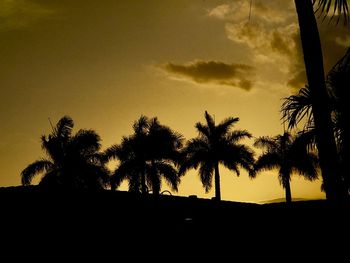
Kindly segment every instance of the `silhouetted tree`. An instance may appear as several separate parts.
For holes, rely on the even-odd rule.
[[[47,155],[47,158],[40,159],[29,165],[21,172],[22,185],[30,185],[34,176],[38,174],[43,173],[40,185],[47,188],[70,189],[84,189],[93,190],[102,189],[108,183],[109,177],[108,171],[104,164],[100,151],[100,137],[94,130],[79,130],[75,135],[71,135],[74,124],[72,118],[65,116],[60,119],[50,135],[41,137],[41,144]]]
[[[294,0],[297,12],[298,18],[306,72],[312,98],[312,102],[316,135],[316,141],[318,149],[321,168],[327,199],[335,200],[344,198],[344,192],[342,188],[340,176],[336,173],[337,161],[337,152],[335,140],[332,127],[330,102],[327,93],[324,74],[322,49],[316,19],[314,13],[313,4],[317,4],[319,12],[323,12],[328,13],[331,9],[339,15],[344,14],[345,20],[347,20],[348,10],[347,0]]]
[[[198,137],[190,140],[187,144],[183,152],[184,152],[185,159],[180,168],[180,174],[184,174],[188,170],[193,168],[196,169],[199,167],[199,173],[202,184],[207,193],[211,189],[213,174],[215,179],[215,196],[217,200],[221,200],[219,165],[220,164],[224,165],[227,168],[233,171],[238,175],[240,175],[239,168],[243,168],[248,171],[250,176],[253,177],[255,173],[253,166],[254,161],[253,152],[248,146],[237,143],[242,139],[247,138],[251,138],[251,134],[244,130],[239,130],[231,131],[232,126],[239,121],[239,118],[234,118],[230,117],[222,121],[219,125],[215,125],[214,119],[206,112],[205,113],[206,125],[198,122],[195,126],[199,133]]]
[[[286,202],[289,203],[292,201],[290,184],[292,173],[299,173],[307,179],[309,180],[313,180],[317,179],[317,159],[316,155],[308,151],[305,142],[302,137],[295,137],[286,132],[283,135],[279,135],[275,137],[260,137],[255,141],[254,146],[263,149],[264,151],[261,156],[257,159],[255,166],[257,172],[263,170],[279,169],[278,179],[280,183],[285,190]]]
[[[181,135],[173,131],[168,127],[160,124],[157,118],[148,119],[147,117],[142,116],[133,124],[134,134],[128,137],[123,137],[122,141],[120,145],[115,145],[106,150],[106,155],[109,159],[114,158],[119,159],[120,163],[112,177],[113,188],[118,187],[123,180],[128,180],[129,184],[129,191],[147,193],[150,189],[156,195],[160,194],[161,186],[161,178],[164,178],[173,191],[177,191],[180,180],[176,166],[180,160],[180,153],[179,151],[182,146],[183,139]]]
[[[346,187],[349,194],[350,190],[350,177],[347,166],[350,162],[350,132],[349,128],[350,116],[350,106],[347,97],[348,88],[350,85],[350,50],[349,48],[344,57],[339,60],[329,73],[327,77],[327,83],[330,91],[334,109],[333,116],[334,123],[335,127],[335,132],[338,146],[340,169],[341,175]]]
[[[350,83],[350,51],[348,50],[345,56],[339,60],[336,64],[330,71],[327,76],[327,88],[331,103],[333,127],[336,138],[338,153],[338,162],[340,167],[339,171],[341,175],[342,180],[345,184],[346,189],[350,190],[350,179],[348,174],[346,171],[346,165],[349,161],[349,130],[346,124],[349,120],[349,107],[346,101],[346,91],[347,87]],[[312,103],[312,99],[308,85],[306,87],[301,89],[298,94],[286,98],[282,106],[283,119],[288,122],[288,128],[291,129],[297,126],[298,123],[305,118],[308,118],[303,132],[311,133],[315,135]],[[312,136],[309,136],[309,138],[313,140]]]

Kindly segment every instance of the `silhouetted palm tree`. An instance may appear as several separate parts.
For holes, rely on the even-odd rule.
[[[319,12],[323,12],[328,13],[331,9],[339,15],[344,14],[345,20],[347,20],[348,10],[347,0],[294,0],[297,11],[306,72],[312,98],[312,102],[316,135],[316,141],[318,149],[321,168],[327,199],[342,199],[344,196],[344,192],[342,189],[340,176],[336,173],[337,161],[337,152],[335,140],[332,127],[330,102],[327,93],[325,82],[321,44],[313,7],[313,4],[317,4]]]
[[[150,189],[156,195],[160,194],[161,186],[161,178],[164,178],[173,191],[177,191],[180,180],[176,166],[180,160],[180,150],[183,140],[181,135],[173,131],[168,127],[160,124],[157,118],[148,119],[147,117],[142,116],[133,124],[134,134],[128,137],[123,137],[122,141],[120,145],[115,145],[106,150],[106,156],[109,158],[118,158],[120,162],[112,177],[113,188],[118,187],[123,180],[128,180],[129,184],[129,191],[148,193]]]
[[[87,189],[91,190],[102,189],[108,182],[108,171],[103,162],[101,153],[99,153],[100,147],[100,137],[94,130],[79,130],[75,135],[71,135],[74,124],[72,118],[65,116],[58,121],[56,126],[48,137],[44,136],[41,137],[42,147],[46,152],[48,157],[36,161],[28,166],[21,172],[22,185],[30,185],[34,176],[38,174],[43,173],[40,185],[44,187],[54,188],[75,189]]]
[[[317,179],[317,159],[316,155],[308,151],[303,139],[300,137],[294,137],[287,133],[283,133],[285,134],[274,137],[260,137],[255,141],[254,146],[265,150],[257,160],[255,166],[257,172],[263,170],[279,169],[278,179],[280,183],[285,190],[286,202],[288,203],[292,202],[290,183],[292,173],[297,172],[309,180],[313,180]]]
[[[336,65],[332,68],[327,77],[327,82],[330,90],[334,108],[334,112],[333,116],[334,118],[335,132],[337,140],[340,160],[340,167],[341,173],[347,188],[348,192],[350,192],[350,176],[347,170],[348,170],[347,164],[349,164],[350,160],[350,132],[348,124],[350,121],[350,108],[347,95],[348,89],[350,85],[350,50],[349,48],[344,57],[339,60]]]
[[[346,165],[349,161],[349,130],[346,124],[349,120],[349,112],[346,93],[347,87],[350,83],[350,50],[348,50],[345,56],[339,60],[336,64],[330,71],[327,76],[327,87],[331,103],[333,127],[336,138],[338,152],[340,171],[342,179],[349,191],[350,188],[350,179],[348,175]],[[282,106],[283,119],[288,122],[289,129],[296,127],[299,122],[307,116],[307,122],[304,131],[315,134],[314,127],[314,123],[310,91],[308,86],[305,87],[301,89],[298,94],[286,98]],[[309,138],[313,138],[310,135]]]
[[[196,169],[199,167],[199,173],[201,181],[207,193],[211,189],[213,174],[215,179],[215,196],[217,200],[221,200],[219,165],[220,164],[224,165],[227,168],[233,171],[238,175],[240,174],[239,169],[241,167],[248,171],[250,176],[253,177],[255,173],[253,166],[254,161],[253,152],[248,146],[237,143],[242,139],[247,138],[251,138],[251,134],[244,130],[239,130],[231,131],[232,126],[239,121],[239,118],[234,118],[230,117],[222,121],[219,125],[215,125],[214,119],[206,112],[205,113],[206,125],[198,122],[195,126],[199,133],[198,137],[190,140],[187,144],[184,150],[185,159],[180,168],[180,174],[184,174],[188,170],[193,168]]]

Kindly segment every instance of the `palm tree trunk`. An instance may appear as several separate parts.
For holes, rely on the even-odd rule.
[[[157,172],[155,166],[155,162],[153,159],[151,162],[152,168],[151,168],[153,184],[152,185],[152,191],[154,196],[159,196],[160,192],[160,185],[158,183]]]
[[[316,21],[313,9],[312,0],[294,0],[298,16],[301,39],[307,76],[308,81],[312,98],[312,106],[316,131],[316,141],[318,149],[321,169],[327,199],[332,200],[342,199],[344,192],[342,190],[341,183],[337,169],[337,151],[332,126],[330,105],[325,82],[322,51],[320,39]]]
[[[216,200],[221,201],[221,196],[220,183],[219,166],[218,162],[216,162],[215,165],[215,196]]]
[[[287,181],[286,179],[285,185],[284,188],[285,186],[285,190],[286,202],[287,204],[291,204],[292,201],[291,190],[289,177]]]

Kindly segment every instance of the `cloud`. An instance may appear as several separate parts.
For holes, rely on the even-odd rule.
[[[3,31],[14,30],[28,27],[29,26],[44,18],[50,17],[54,12],[54,11],[41,5],[29,0],[0,0],[0,30]]]
[[[231,11],[231,6],[228,4],[222,4],[224,5],[220,5],[209,11],[208,15],[212,17],[218,18],[221,19],[226,19],[228,15]]]
[[[292,5],[284,3],[278,0],[273,0],[268,2],[259,0],[254,1],[252,9],[251,19],[249,21],[249,9],[250,11],[249,1],[236,1],[229,5],[224,5],[218,6],[208,12],[208,16],[226,21],[225,28],[227,38],[236,43],[249,48],[248,59],[256,66],[258,70],[265,73],[269,70],[270,82],[273,81],[274,75],[278,75],[280,80],[283,75],[285,85],[295,86],[305,82],[305,76],[301,50],[298,37],[298,26]],[[263,79],[267,76],[259,76]]]
[[[188,80],[201,84],[209,84],[227,85],[237,87],[242,89],[248,91],[252,88],[253,84],[253,67],[247,65],[241,64],[227,64],[222,62],[214,61],[196,61],[183,65],[171,63],[168,63],[162,67],[168,73],[181,79]]]
[[[255,21],[275,23],[280,23],[285,21],[291,17],[290,9],[293,7],[290,3],[286,3],[279,0],[273,0],[269,1],[266,6],[266,1],[255,0],[253,4],[252,9],[250,9],[250,1],[240,0],[232,1],[232,4],[223,4],[216,7],[208,11],[208,16],[232,22],[248,21],[249,17],[249,13],[251,12],[251,19]]]
[[[237,0],[231,4],[221,5],[214,8],[208,11],[208,16],[214,18],[226,21],[225,28],[227,38],[235,43],[249,48],[249,52],[247,56],[249,63],[254,63],[258,72],[264,72],[258,77],[263,78],[268,78],[262,74],[270,75],[269,82],[273,82],[276,78],[280,83],[283,79],[286,86],[297,88],[304,86],[306,82],[306,77],[300,40],[298,24],[295,9],[291,0],[288,5],[284,1],[276,0],[267,1],[259,0],[253,1],[251,20],[249,20],[249,1],[241,0]],[[319,23],[319,28],[323,47],[325,68],[326,73],[346,51],[346,46],[350,45],[350,27],[345,27],[339,24],[338,26],[330,25],[327,23]]]

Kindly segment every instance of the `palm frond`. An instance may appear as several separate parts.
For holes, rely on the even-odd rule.
[[[222,136],[228,133],[228,132],[232,127],[233,125],[239,121],[239,118],[229,117],[225,119],[224,119],[215,129],[218,136]]]
[[[231,160],[227,158],[227,159],[221,161],[220,163],[221,163],[228,169],[236,173],[237,176],[240,176],[240,172],[238,167],[237,162]]]
[[[263,149],[270,149],[270,150],[278,148],[278,145],[275,139],[268,136],[263,136],[256,139],[253,145],[258,148]]]
[[[300,161],[296,163],[293,167],[292,171],[301,175],[306,179],[310,181],[313,181],[318,179],[318,157],[314,154],[309,154],[304,156],[302,157],[304,158],[300,158]]]
[[[281,157],[276,153],[272,153],[268,152],[260,156],[257,160],[254,167],[257,173],[258,172],[265,170],[270,170],[279,168],[281,164]]]
[[[205,112],[205,117],[207,124],[208,127],[211,132],[213,132],[215,129],[215,121],[211,115],[206,111]]]
[[[208,139],[210,138],[211,134],[211,132],[208,126],[203,124],[199,122],[195,124],[195,127],[199,133],[199,135]]]
[[[40,159],[42,160],[38,160],[31,164],[26,167],[21,173],[21,177],[22,185],[30,185],[32,180],[35,175],[44,172],[48,172],[53,169],[54,164],[50,161],[45,159]]]
[[[314,5],[315,4],[317,3],[317,7],[316,12],[326,13],[324,14],[326,15],[331,12],[332,12],[331,20],[333,19],[336,14],[338,16],[337,23],[339,23],[341,15],[342,17],[343,15],[345,25],[348,22],[349,18],[349,8],[347,0],[313,0]]]
[[[203,151],[197,151],[199,152],[195,152],[190,155],[187,155],[184,160],[181,164],[179,170],[179,176],[183,176],[188,170],[193,169],[197,169],[199,165],[203,162],[204,162],[209,159],[208,153]]]
[[[63,160],[65,143],[57,137],[51,136],[47,137],[44,135],[42,136],[41,137],[41,146],[42,148],[46,153],[49,158],[53,160],[53,162],[58,164],[59,163]]]
[[[113,159],[118,159],[121,154],[122,149],[120,145],[115,145],[117,144],[113,145],[108,148],[104,151],[104,156],[106,161]]]
[[[139,173],[137,173],[138,164],[134,162],[122,162],[115,170],[113,174],[111,176],[111,184],[112,184],[117,187],[119,187],[122,181],[126,180],[125,179],[131,180],[135,177],[138,177]]]
[[[247,138],[251,138],[253,136],[246,130],[235,130],[235,131],[228,133],[226,137],[227,141],[229,141],[231,143],[235,143],[243,139]]]
[[[204,188],[207,194],[211,189],[212,187],[212,181],[214,169],[214,164],[211,162],[202,162],[200,165],[199,171],[200,179]]]
[[[185,174],[188,170],[192,169],[197,169],[200,164],[201,163],[206,161],[210,159],[210,151],[209,151],[207,143],[201,138],[196,138],[190,140],[185,147],[182,152],[183,156],[183,161],[180,166],[179,173],[180,176]]]
[[[56,125],[55,129],[54,130],[54,135],[58,137],[67,138],[69,138],[71,135],[72,130],[74,126],[74,123],[71,117],[67,116],[65,116],[61,118]]]
[[[79,152],[83,154],[87,154],[95,152],[99,150],[101,146],[100,142],[101,140],[100,136],[93,130],[89,130],[81,129],[73,136],[72,137],[69,144],[69,148],[75,152]]]
[[[145,130],[149,128],[149,119],[145,116],[143,115],[142,114],[138,120],[134,122],[133,127],[134,131],[136,134],[140,134],[145,132]]]
[[[254,165],[255,164],[254,153],[248,146],[244,145],[239,145],[239,157],[237,160],[238,165],[247,171],[250,178],[255,178],[256,174],[255,168]]]
[[[233,171],[239,176],[240,173],[238,167],[240,167],[244,169],[249,172],[249,174],[252,178],[255,174],[254,167],[254,156],[253,152],[248,146],[241,144],[234,144],[230,143],[232,144],[227,144],[223,145],[220,149],[220,155],[219,159],[222,164],[229,169]]]
[[[294,140],[293,146],[291,147],[291,151],[296,153],[297,155],[305,150],[308,152],[312,152],[316,150],[317,150],[316,143],[316,131],[313,127],[312,129],[309,129],[299,132],[296,136]]]
[[[157,162],[156,165],[157,166],[156,168],[159,174],[160,175],[164,178],[167,183],[171,188],[172,190],[177,192],[178,190],[178,186],[180,182],[180,179],[178,175],[178,172],[171,164],[163,162]]]
[[[313,118],[312,111],[312,101],[309,87],[307,86],[302,88],[297,95],[293,95],[284,99],[281,110],[282,114],[282,119],[284,122],[288,122],[288,129],[291,129],[297,126],[300,122],[302,120],[307,116],[307,122],[309,125]]]
[[[202,138],[195,138],[190,140],[189,140],[184,150],[185,153],[187,154],[191,154],[198,151],[209,151],[209,147],[207,141]]]
[[[83,188],[91,190],[98,190],[103,189],[109,185],[110,183],[110,172],[105,166],[97,164],[91,163],[85,163],[83,167],[74,176],[77,183],[77,185],[73,187],[80,189]]]

